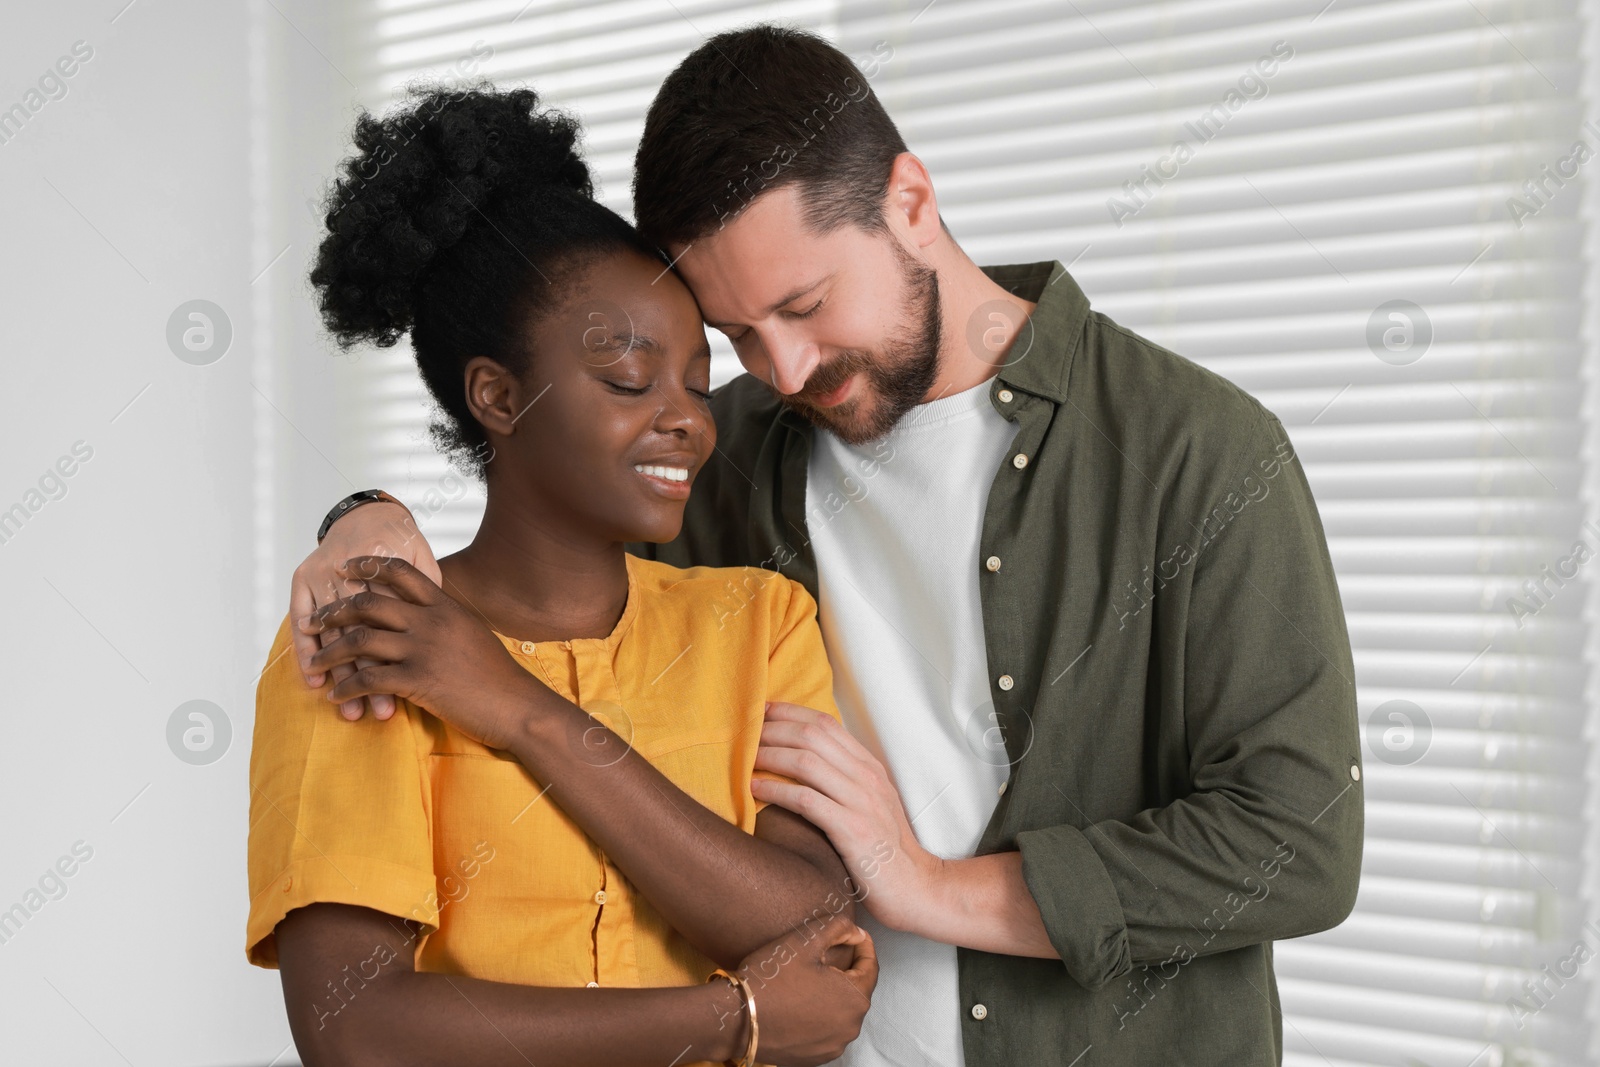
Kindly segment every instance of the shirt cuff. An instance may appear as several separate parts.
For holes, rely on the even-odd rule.
[[[1038,906],[1049,940],[1060,956],[1071,978],[1092,991],[1131,971],[1132,965],[1124,913],[1108,871],[1082,831],[1062,825],[1019,832],[1014,840],[1022,858],[1022,872],[1027,889]]]
[[[332,857],[307,857],[290,864],[258,893],[252,903],[247,925],[247,960],[258,967],[277,968],[276,927],[291,910],[315,903],[339,903],[369,908],[392,916],[421,923],[425,927],[415,944],[416,953],[438,925],[440,911],[434,874],[369,857],[340,855]]]

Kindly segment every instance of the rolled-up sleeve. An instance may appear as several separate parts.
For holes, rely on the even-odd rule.
[[[327,690],[307,688],[291,650],[287,618],[280,628],[259,681],[249,772],[251,796],[247,856],[250,900],[246,947],[248,962],[265,968],[278,965],[274,928],[292,909],[320,902],[358,905],[424,924],[417,951],[439,922],[425,758],[419,748],[419,710],[402,701],[393,720],[380,722],[368,716],[356,722],[344,721],[326,698]]]
[[[1105,866],[1081,829],[1061,825],[1021,832],[1016,841],[1022,856],[1024,882],[1039,908],[1048,935],[1069,973],[1084,986],[1095,989],[1131,968],[1127,927],[1118,890]]]
[[[1087,988],[1099,988],[1137,965],[1180,964],[1186,959],[1326,929],[1342,921],[1354,906],[1363,844],[1363,809],[1353,664],[1340,596],[1320,519],[1301,465],[1280,421],[1263,408],[1225,480],[1211,480],[1195,498],[1206,503],[1168,529],[1191,529],[1192,556],[1157,595],[1151,654],[1182,669],[1181,708],[1159,708],[1162,723],[1179,723],[1187,751],[1188,792],[1171,803],[1124,818],[1026,830],[1015,836],[1028,889],[1070,974]]]

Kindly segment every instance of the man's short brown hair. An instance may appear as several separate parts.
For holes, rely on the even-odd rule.
[[[635,162],[633,188],[636,222],[641,233],[658,247],[690,242],[719,230],[760,194],[790,184],[798,185],[807,228],[821,235],[849,222],[874,233],[885,230],[884,199],[893,162],[907,147],[860,69],[846,54],[815,33],[770,24],[759,24],[715,35],[684,59],[667,77],[650,106]]]

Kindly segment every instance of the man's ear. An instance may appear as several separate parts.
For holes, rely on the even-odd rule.
[[[907,236],[916,247],[925,248],[944,233],[932,180],[927,169],[920,159],[911,152],[903,152],[897,156],[892,166],[887,187],[888,208],[894,218],[894,225],[903,224],[907,230]]]
[[[471,358],[464,369],[466,402],[471,413],[486,430],[502,436],[510,436],[514,431],[515,423],[528,404],[521,395],[524,390],[523,383],[505,366],[488,357],[479,356]]]

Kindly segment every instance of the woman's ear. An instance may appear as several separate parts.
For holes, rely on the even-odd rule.
[[[516,376],[503,365],[488,357],[480,356],[470,359],[464,369],[466,402],[471,413],[486,430],[504,436],[510,436],[514,431],[515,423],[528,402],[520,398],[524,388]]]

